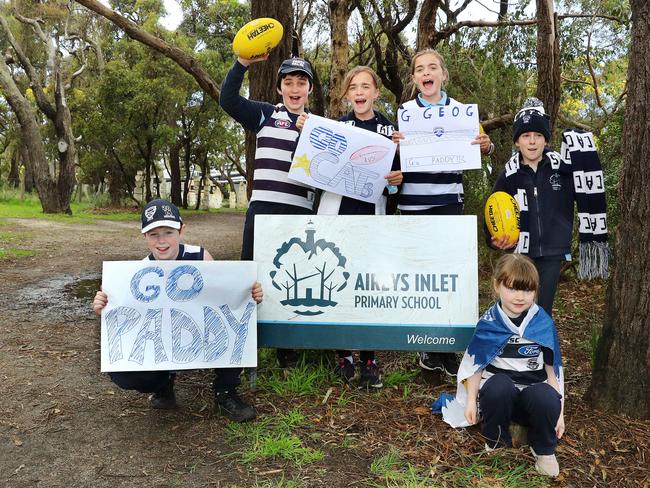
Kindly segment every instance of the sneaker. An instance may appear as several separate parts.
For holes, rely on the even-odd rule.
[[[456,376],[458,372],[459,366],[459,360],[458,356],[454,353],[446,353],[440,355],[442,360],[444,370],[448,375],[452,376]]]
[[[255,419],[256,417],[256,410],[239,396],[235,390],[230,391],[220,392],[215,394],[216,411],[229,419],[236,422],[243,422]]]
[[[422,369],[429,371],[434,371],[442,373],[446,371],[442,360],[441,354],[429,352],[421,352],[419,355],[419,364]]]
[[[343,380],[344,382],[349,383],[351,382],[355,375],[355,369],[354,364],[344,357],[339,358],[339,364],[335,368],[335,374]]]
[[[555,454],[549,455],[537,455],[531,447],[531,451],[536,460],[535,465],[537,472],[544,476],[557,477],[559,474],[559,465],[557,460]]]
[[[382,388],[383,386],[379,372],[379,369],[375,361],[369,359],[365,365],[362,365],[358,389],[364,389],[368,390],[371,388]]]
[[[176,398],[174,390],[174,380],[172,376],[167,384],[162,391],[156,392],[149,396],[149,401],[151,408],[157,409],[161,409],[165,410],[174,409],[177,405]]]

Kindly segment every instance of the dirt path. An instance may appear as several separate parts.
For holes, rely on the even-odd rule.
[[[362,396],[334,384],[331,398],[339,398],[336,406],[321,404],[322,398],[294,398],[275,395],[271,391],[245,392],[264,418],[299,406],[311,422],[305,440],[326,453],[322,462],[303,466],[279,460],[242,463],[242,442],[228,441],[228,422],[213,413],[208,373],[191,373],[180,375],[178,393],[180,408],[171,412],[151,411],[144,396],[119,390],[99,370],[99,324],[88,304],[98,285],[102,260],[140,259],[146,253],[137,222],[101,222],[95,225],[75,225],[48,221],[15,219],[2,229],[21,233],[36,256],[0,263],[0,487],[127,487],[180,486],[187,487],[232,486],[286,486],[283,480],[299,480],[299,486],[365,486],[385,483],[372,474],[370,464],[394,445],[409,463],[419,466],[438,465],[442,474],[482,451],[481,439],[475,432],[451,431],[423,407],[435,393],[418,381],[378,396]],[[595,415],[580,400],[589,374],[588,356],[577,344],[589,338],[589,331],[579,333],[566,334],[570,369],[569,378],[571,407],[567,413],[569,431],[558,452],[563,471],[559,486],[631,486],[647,477],[649,423],[637,422],[618,417]],[[187,242],[204,245],[216,259],[237,259],[244,215],[227,213],[189,217]],[[593,290],[587,289],[564,302],[567,323],[579,304],[592,298]],[[524,452],[514,455],[522,464],[527,462]],[[583,313],[581,319],[584,324],[596,319]],[[456,486],[447,479],[446,486]]]

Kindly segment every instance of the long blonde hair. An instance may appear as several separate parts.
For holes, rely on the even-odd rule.
[[[358,74],[364,72],[369,74],[373,80],[376,89],[380,90],[381,83],[380,78],[374,70],[368,66],[360,65],[348,71],[343,80],[339,102],[344,102],[348,90],[351,84],[354,77]]]

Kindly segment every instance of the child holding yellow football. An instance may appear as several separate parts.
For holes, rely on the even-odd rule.
[[[284,102],[276,105],[261,101],[249,100],[239,94],[246,71],[253,62],[266,61],[266,57],[254,60],[250,60],[239,57],[223,81],[219,102],[222,108],[246,129],[254,131],[257,139],[254,165],[253,188],[249,206],[246,214],[241,255],[242,260],[253,260],[254,224],[255,216],[263,214],[304,215],[313,213],[314,189],[289,179],[288,174],[299,134],[296,122],[299,115],[304,112],[313,86],[313,74],[311,64],[302,58],[291,58],[283,61],[278,71],[276,87]],[[297,356],[294,350],[278,349],[278,359],[282,368],[295,364]]]
[[[571,260],[571,248],[574,214],[574,202],[577,202],[580,225],[580,277],[607,276],[607,244],[606,205],[602,169],[590,135],[565,130],[561,154],[550,150],[547,145],[551,137],[550,118],[545,112],[542,102],[535,98],[529,98],[515,117],[512,128],[513,138],[517,151],[507,163],[495,182],[493,192],[504,191],[513,196],[518,204],[520,212],[520,230],[518,242],[511,242],[506,235],[499,239],[491,238],[491,247],[502,249],[514,249],[515,253],[525,254],[533,260],[541,279],[537,302],[550,316],[559,280],[562,263]]]

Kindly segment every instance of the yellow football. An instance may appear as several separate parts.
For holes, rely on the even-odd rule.
[[[492,194],[487,200],[485,207],[485,219],[488,230],[491,236],[500,239],[506,234],[510,242],[514,244],[518,241],[520,224],[519,209],[517,202],[511,195],[503,191],[499,191]]]
[[[233,50],[236,55],[242,58],[250,60],[266,56],[272,49],[278,45],[282,38],[284,29],[281,23],[272,18],[258,18],[247,23],[238,31],[233,41]]]

